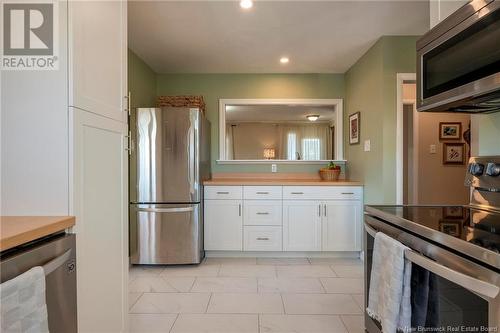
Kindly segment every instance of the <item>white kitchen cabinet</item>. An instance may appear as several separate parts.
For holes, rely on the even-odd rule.
[[[73,125],[72,174],[73,180],[71,214],[76,216],[76,224],[75,228],[77,245],[78,311],[78,332],[121,332],[126,331],[128,303],[127,299],[128,269],[128,155],[126,151],[127,124],[78,109],[70,108],[70,115]]]
[[[94,113],[123,122],[127,121],[127,68],[127,1],[69,1],[70,59],[70,90],[70,106]]]
[[[243,205],[244,209],[244,225],[263,226],[271,225],[282,226],[282,200],[245,200]]]
[[[216,200],[206,199],[204,202],[204,240],[205,250],[215,250],[242,251],[243,247],[243,233],[242,200]]]
[[[282,226],[244,226],[244,251],[282,251]]]
[[[360,201],[338,200],[340,201],[327,201],[323,203],[322,215],[322,251],[361,251],[361,232],[360,228],[361,224],[362,209],[362,205]]]
[[[312,200],[308,201],[304,200],[283,201],[283,251],[321,251],[321,202]]]

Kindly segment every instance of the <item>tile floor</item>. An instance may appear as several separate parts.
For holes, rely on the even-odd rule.
[[[332,258],[208,258],[199,266],[184,266],[164,267],[150,266],[133,266],[130,271],[129,298],[129,324],[131,332],[210,333],[292,333],[328,333],[332,332],[363,333],[363,266],[359,259]]]

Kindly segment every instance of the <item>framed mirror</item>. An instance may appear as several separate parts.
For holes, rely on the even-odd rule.
[[[334,160],[343,160],[343,118],[342,99],[219,99],[219,163],[316,163]]]

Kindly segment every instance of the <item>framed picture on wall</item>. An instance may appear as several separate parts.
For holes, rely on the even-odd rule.
[[[350,115],[349,116],[349,142],[351,145],[360,143],[360,112],[357,112]]]
[[[462,130],[462,124],[459,122],[440,122],[439,125],[439,140],[461,140]]]
[[[443,146],[443,164],[448,164],[463,165],[465,162],[465,144],[463,143],[444,143]]]
[[[449,235],[456,237],[460,237],[461,235],[462,223],[458,221],[439,220],[439,227],[440,231]]]

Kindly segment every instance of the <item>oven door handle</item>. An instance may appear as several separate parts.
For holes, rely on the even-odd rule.
[[[45,276],[49,275],[51,273],[57,269],[62,265],[68,260],[69,260],[71,253],[71,249],[70,249],[66,251],[66,252],[59,256],[51,260],[42,266]]]
[[[495,299],[500,291],[499,287],[489,283],[451,269],[436,262],[408,248],[405,252],[405,258],[411,262],[418,265],[427,270],[439,276],[460,286],[473,292],[486,299]],[[367,233],[373,237],[375,237],[377,231],[365,223],[364,226]]]

